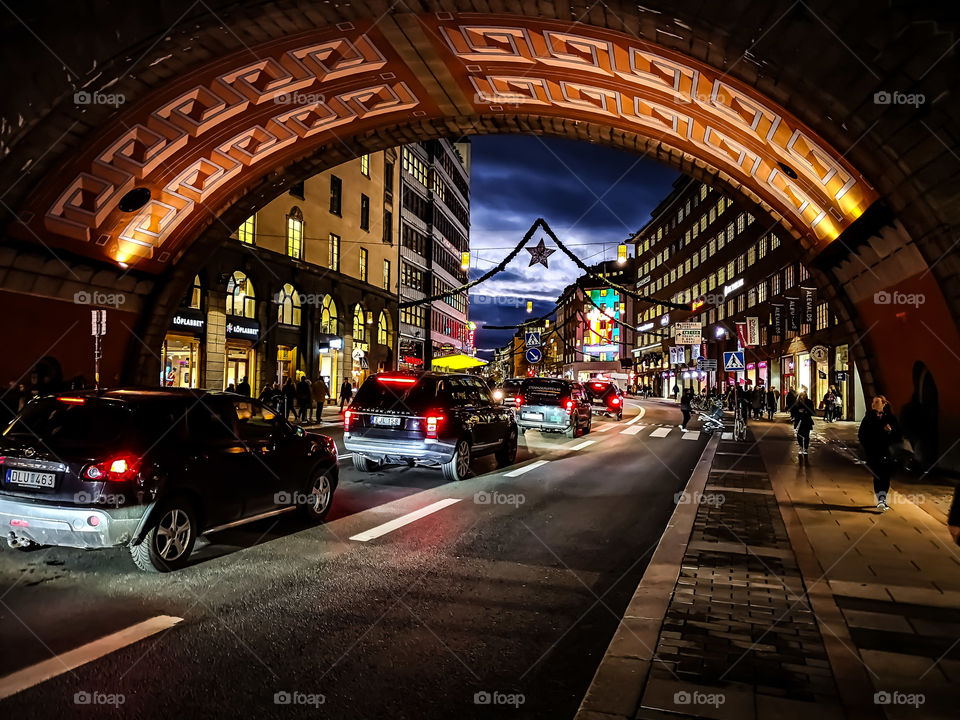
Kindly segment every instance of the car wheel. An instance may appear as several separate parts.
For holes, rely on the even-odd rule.
[[[526,431],[526,428],[522,427],[520,427],[519,426],[518,431],[520,435],[525,435]]]
[[[584,434],[589,434],[592,430],[592,416],[591,414],[588,418],[587,425],[585,429],[584,430]]]
[[[510,431],[509,435],[504,442],[503,446],[496,453],[496,460],[499,468],[505,467],[511,465],[515,462],[518,446],[518,439],[515,432]]]
[[[334,491],[334,485],[326,471],[317,471],[312,479],[305,502],[297,506],[298,510],[302,516],[310,520],[319,522],[324,520],[331,507]]]
[[[449,481],[459,481],[464,479],[469,475],[470,469],[471,455],[470,446],[468,442],[465,438],[461,438],[457,443],[453,456],[450,461],[441,465],[444,478]]]
[[[569,438],[573,438],[577,437],[577,429],[576,421],[572,419],[571,426],[564,431],[565,437]]]
[[[622,410],[620,410],[617,415],[617,421],[621,421],[623,416]]]
[[[130,553],[134,563],[139,569],[148,572],[167,572],[180,569],[187,564],[195,542],[198,528],[195,514],[189,502],[181,498],[164,504],[155,511],[150,527],[141,542],[130,546]]]
[[[382,466],[382,462],[360,454],[354,453],[353,458],[354,468],[361,472],[368,473],[380,470]]]

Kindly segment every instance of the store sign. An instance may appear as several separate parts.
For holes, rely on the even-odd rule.
[[[816,294],[816,288],[801,287],[801,295],[803,303],[802,310],[804,323],[813,324],[815,316]]]
[[[810,355],[812,359],[818,363],[825,363],[828,361],[829,351],[827,347],[823,345],[816,345],[810,351]]]
[[[674,324],[676,343],[682,345],[699,345],[702,337],[702,324],[698,322],[685,322]]]
[[[724,287],[724,296],[727,296],[733,292],[743,287],[744,283],[744,279],[742,278]]]
[[[759,318],[755,317],[746,317],[746,337],[747,341],[744,347],[749,347],[758,346],[760,343],[759,322]]]
[[[639,288],[649,283],[651,279],[651,275],[647,275],[638,281],[634,287]]]
[[[770,330],[771,334],[778,336],[782,336],[784,327],[783,318],[783,303],[771,303],[771,317]]]
[[[407,365],[418,366],[423,365],[423,341],[403,340],[400,343],[399,356],[400,354],[400,362]]]
[[[647,332],[653,330],[655,324],[651,321],[638,326],[637,330],[640,332]]]
[[[202,315],[199,311],[190,311],[187,309],[182,309],[177,311],[171,320],[170,328],[173,330],[184,330],[193,333],[199,333],[203,331],[205,326],[205,321]]]
[[[254,320],[247,320],[236,319],[226,322],[226,337],[240,338],[255,341],[259,339],[260,331],[260,327],[258,322]]]
[[[619,353],[619,344],[596,344],[594,345],[587,345],[583,346],[583,353],[590,355],[598,355],[602,353]]]
[[[800,331],[800,298],[787,298],[787,331]]]

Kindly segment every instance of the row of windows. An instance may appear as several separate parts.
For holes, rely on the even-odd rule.
[[[435,154],[443,168],[464,197],[469,197],[469,188],[468,184],[463,178],[458,167],[459,162],[452,157],[451,154],[441,147],[437,147]]]
[[[467,305],[466,293],[462,292],[442,299],[447,304],[452,308],[462,313],[466,313]],[[433,287],[432,294],[437,295],[452,290],[452,286],[435,276],[433,279]]]
[[[465,252],[469,250],[469,241],[442,212],[436,212],[433,221],[434,228],[450,242],[456,248],[458,252]]]
[[[406,184],[404,184],[402,199],[404,208],[411,212],[415,216],[427,224],[431,223],[431,215],[429,202]]]
[[[399,313],[400,321],[414,326],[420,328],[425,328],[425,316],[424,305],[412,306],[414,307],[401,308]]]
[[[402,169],[413,177],[425,187],[428,187],[428,169],[426,163],[418,156],[408,148],[404,148],[402,154]]]
[[[427,248],[427,237],[422,233],[408,225],[403,224],[401,234],[403,247],[408,248],[421,257],[426,258]]]
[[[466,324],[444,313],[435,310],[431,313],[432,317],[432,330],[452,338],[456,341],[463,342],[466,340]]]
[[[434,247],[435,254],[434,261],[436,265],[442,268],[452,276],[462,282],[466,282],[468,278],[468,272],[462,268],[462,263],[461,258],[456,257],[445,248],[442,243],[438,241]]]
[[[425,272],[405,262],[401,262],[401,273],[400,282],[402,286],[416,290],[425,291]]]

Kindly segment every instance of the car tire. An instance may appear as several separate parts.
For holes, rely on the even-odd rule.
[[[576,422],[574,419],[571,426],[564,431],[564,436],[571,439],[577,437],[577,427]]]
[[[469,475],[470,469],[471,455],[470,444],[465,438],[461,438],[457,443],[453,456],[450,461],[442,464],[441,467],[444,478],[448,481],[454,482],[463,480]]]
[[[589,418],[586,426],[584,430],[584,435],[589,434],[592,430],[592,413]]]
[[[326,517],[331,507],[334,494],[335,486],[327,471],[318,470],[314,472],[307,490],[308,501],[298,504],[298,511],[303,518],[314,522],[322,522]]]
[[[621,421],[623,416],[622,410],[620,410],[617,415],[617,421]]]
[[[523,427],[519,427],[518,429],[519,435],[523,436],[526,432],[526,428]]]
[[[197,536],[198,526],[195,513],[190,503],[185,499],[178,498],[164,503],[155,510],[148,530],[140,542],[129,546],[131,557],[135,565],[141,570],[147,572],[169,572],[183,568],[188,562]]]
[[[517,435],[514,431],[510,431],[501,448],[497,451],[495,457],[499,468],[510,466],[515,462],[518,448],[518,439]]]
[[[365,473],[375,472],[381,469],[382,465],[381,461],[371,459],[366,456],[355,453],[353,455],[353,460],[354,468],[359,471]]]

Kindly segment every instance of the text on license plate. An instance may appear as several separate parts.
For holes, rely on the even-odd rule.
[[[522,413],[522,419],[533,420],[543,420],[543,413]]]
[[[26,486],[54,488],[55,484],[55,474],[20,470],[10,468],[7,471],[7,482]]]
[[[401,423],[401,418],[388,416],[372,416],[372,423],[375,425],[384,426],[399,427]]]

